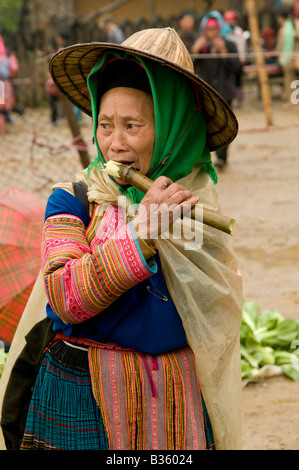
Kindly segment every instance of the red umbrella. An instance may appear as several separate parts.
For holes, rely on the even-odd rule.
[[[32,194],[13,188],[0,191],[0,337],[6,341],[11,342],[19,321],[40,269],[41,255],[41,239],[45,207],[37,197]]]

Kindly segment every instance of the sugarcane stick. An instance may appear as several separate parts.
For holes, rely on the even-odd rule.
[[[142,174],[133,168],[118,162],[110,161],[105,164],[104,171],[111,176],[122,180],[145,193],[148,191],[153,183],[153,180]],[[207,225],[229,234],[232,235],[232,228],[236,220],[223,215],[203,207],[203,218],[202,222]],[[196,218],[196,212],[194,207],[191,211],[191,218],[195,220]]]

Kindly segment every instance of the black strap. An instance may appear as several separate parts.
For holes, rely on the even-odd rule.
[[[19,450],[25,430],[26,420],[34,386],[45,348],[54,337],[56,333],[53,330],[53,320],[47,317],[35,324],[25,338],[26,340],[25,346],[17,358],[11,370],[3,400],[1,414],[1,426],[7,450]]]
[[[88,217],[89,217],[89,203],[87,195],[87,190],[88,188],[86,183],[82,181],[78,182],[74,182],[72,183],[73,185],[74,195],[79,199],[80,199],[83,204],[85,210]]]

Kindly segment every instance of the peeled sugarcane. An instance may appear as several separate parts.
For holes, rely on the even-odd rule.
[[[110,161],[105,164],[104,171],[109,175],[115,178],[117,178],[128,183],[145,193],[149,190],[153,182],[152,180],[133,168],[118,162]],[[227,217],[208,209],[203,208],[203,218],[202,222],[207,225],[232,235],[232,228],[235,222],[235,219]],[[191,211],[191,218],[195,219],[195,210],[194,207]]]

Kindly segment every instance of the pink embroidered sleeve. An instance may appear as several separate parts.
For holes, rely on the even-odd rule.
[[[146,260],[140,247],[137,236],[131,223],[124,223],[118,218],[117,209],[110,205],[109,209],[97,210],[87,230],[79,218],[65,214],[49,217],[45,224],[43,236],[42,257],[42,268],[47,296],[51,307],[65,323],[79,323],[88,319],[104,310],[125,291],[153,275],[157,269],[155,261],[149,264]]]

